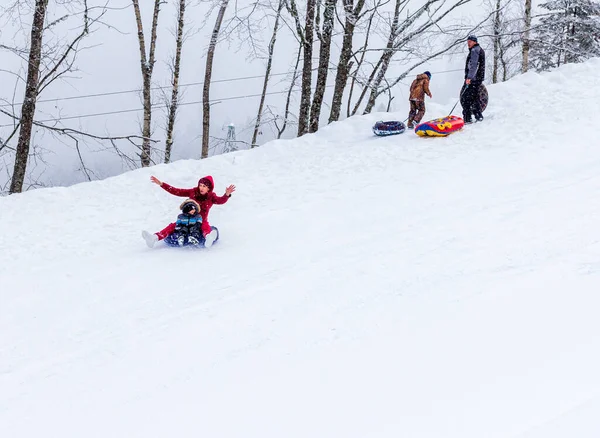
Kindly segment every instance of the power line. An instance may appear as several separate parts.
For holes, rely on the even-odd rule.
[[[104,112],[61,117],[57,118],[42,120],[35,120],[39,123],[47,123],[60,121],[95,117],[128,113],[139,112],[144,108],[131,108],[128,109]],[[212,100],[208,103],[211,105],[225,101],[259,97],[263,94],[254,94],[226,97]],[[252,76],[219,80],[214,82],[229,82],[237,80],[244,80],[249,78],[264,77],[264,75],[259,76]],[[185,106],[201,104],[204,101],[181,102],[178,106]],[[288,94],[288,90],[268,92],[264,95]],[[463,69],[448,70],[435,72],[431,74],[440,74],[452,72],[463,71]],[[126,91],[103,94],[89,95],[87,96],[99,96],[123,93],[128,93]],[[162,109],[167,108],[167,105],[152,105],[153,109]],[[64,100],[87,97],[85,96],[76,96],[59,99],[56,100]],[[12,127],[12,124],[3,124],[0,128],[8,127]],[[333,87],[336,84],[328,84],[325,88]],[[200,83],[187,84],[187,85],[202,84]],[[278,75],[289,73],[279,73]],[[55,101],[53,99],[49,101]]]
[[[138,87],[137,89],[123,90],[119,91],[98,93],[82,95],[43,99],[38,100],[37,103],[44,103],[64,101],[100,97],[137,93],[141,91]],[[264,74],[260,75],[212,80],[211,83],[223,83],[247,80],[252,79],[264,78]],[[204,81],[194,82],[180,85],[180,88],[203,85]],[[171,86],[156,86],[151,88],[151,90],[159,90],[171,88]],[[270,74],[270,77],[287,75],[291,72],[282,72]],[[22,102],[15,104],[0,104],[0,108],[2,107],[21,106]],[[436,72],[432,72],[432,74],[439,74],[457,71],[461,71],[462,69],[451,70]],[[316,72],[316,68],[312,70]],[[126,109],[125,112],[129,112]]]
[[[45,123],[76,119],[86,118],[110,115],[128,113],[143,111],[143,108],[133,108],[131,109],[120,110],[107,112],[86,114],[81,115],[60,117],[59,118],[42,120],[36,120],[37,123]],[[213,105],[222,101],[242,99],[257,97],[261,97],[262,93],[256,94],[228,97],[212,100],[209,104]],[[204,101],[194,101],[192,102],[187,102],[181,103],[177,106],[185,106],[201,104]],[[288,92],[288,90],[281,91],[268,92],[264,94],[266,95],[283,94]],[[153,109],[167,108],[167,105],[152,105]],[[0,125],[0,128],[14,126],[11,124],[6,124],[4,125]],[[331,84],[326,86],[326,88],[332,87],[336,84]]]
[[[62,97],[50,99],[46,99],[38,100],[37,103],[42,103],[72,100],[107,96],[127,94],[136,93],[142,90],[138,88],[136,89],[124,90],[111,92],[107,92],[92,94],[73,96]],[[216,80],[212,80],[211,83],[217,83],[238,81],[259,78],[263,78],[265,74],[261,75]],[[180,88],[201,85],[205,84],[202,80],[201,82],[194,82],[180,85]],[[156,86],[151,88],[151,90],[158,90],[170,88],[172,86]],[[271,74],[270,76],[278,76],[286,74],[290,72],[282,73]],[[8,107],[14,104],[2,104],[0,107]],[[13,105],[18,106],[22,104],[22,102]]]

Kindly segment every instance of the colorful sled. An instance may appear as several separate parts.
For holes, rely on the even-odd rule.
[[[398,121],[378,121],[373,127],[372,129],[375,135],[379,136],[383,136],[396,135],[405,132],[406,128],[405,123]]]
[[[424,122],[416,126],[415,131],[416,134],[422,137],[445,137],[463,128],[464,124],[464,120],[457,116],[451,115],[446,117]]]

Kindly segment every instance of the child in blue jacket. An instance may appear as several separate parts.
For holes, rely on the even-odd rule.
[[[169,236],[172,241],[176,241],[179,246],[183,246],[187,243],[194,245],[198,245],[203,240],[201,227],[202,221],[200,213],[200,206],[194,199],[186,199],[180,206],[182,213],[178,215],[175,225],[175,231]]]

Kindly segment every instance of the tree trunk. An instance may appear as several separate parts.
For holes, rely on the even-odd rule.
[[[279,0],[279,3],[272,35],[268,48],[268,58],[261,96],[251,143],[251,149],[257,146],[256,142],[261,122],[262,115],[271,71],[274,49],[282,10],[285,4],[285,0]]]
[[[502,67],[502,81],[504,82],[508,80],[508,66],[507,61],[505,58],[505,49],[503,44],[500,44],[499,51],[499,57],[500,63]]]
[[[10,194],[22,192],[27,165],[38,92],[38,86],[45,18],[48,4],[48,0],[36,0],[30,40],[30,48],[25,92],[21,112],[20,124],[21,124],[17,146],[13,173],[9,192]]]
[[[317,131],[319,127],[320,114],[327,81],[331,48],[332,32],[333,32],[335,11],[337,0],[326,0],[324,11],[323,26],[320,41],[320,48],[317,80],[310,113],[309,132],[313,133]]]
[[[210,88],[214,55],[217,42],[221,26],[229,0],[222,0],[220,8],[216,19],[211,38],[207,54],[207,58],[205,70],[205,75],[203,87],[203,121],[202,144],[201,158],[207,158],[209,150],[210,109]]]
[[[344,28],[344,34],[341,51],[338,64],[332,101],[329,119],[329,123],[339,120],[343,96],[346,85],[349,72],[351,66],[350,62],[352,55],[352,41],[357,19],[364,5],[365,0],[359,0],[354,8],[354,0],[343,0],[346,18]]]
[[[374,79],[377,72],[382,62],[381,57],[373,69],[362,90],[358,100],[356,102],[351,115],[355,115],[359,108],[361,103],[370,87],[370,85]]]
[[[151,163],[151,132],[152,102],[151,89],[153,69],[155,62],[155,54],[158,22],[161,0],[155,0],[150,40],[150,46],[148,56],[146,54],[146,49],[145,38],[142,19],[138,0],[132,0],[136,19],[140,52],[140,62],[143,86],[142,93],[143,106],[142,147],[140,157],[142,167],[148,167]]]
[[[384,79],[391,60],[394,53],[391,49],[382,56],[381,62],[381,66],[372,85],[371,84],[370,90],[369,97],[363,114],[369,114],[374,106],[376,102],[378,96],[378,92],[379,86]]]
[[[168,107],[168,119],[166,137],[164,162],[169,163],[171,159],[171,155],[173,140],[173,134],[178,104],[179,91],[178,93],[181,60],[181,56],[183,41],[183,32],[185,21],[185,14],[186,0],[180,0],[178,14],[178,23],[176,41],[176,50],[172,75],[172,90],[171,101]]]
[[[396,0],[393,20],[386,48],[381,56],[378,64],[380,68],[370,88],[370,94],[364,111],[364,115],[370,113],[375,104],[378,93],[379,86],[384,79],[391,60],[395,52],[394,49],[396,37],[398,36],[398,27],[400,8],[404,1],[402,0]]]
[[[351,79],[346,112],[348,118],[352,115],[351,110],[351,105],[353,94],[354,89],[357,81],[357,76],[363,64],[367,51],[369,40],[371,34],[371,30],[373,19],[375,15],[373,12],[370,17],[368,23],[365,34],[365,40],[363,46],[361,50],[361,57],[357,60],[357,64]],[[354,114],[356,111],[355,107]]]
[[[283,124],[281,128],[277,127],[278,131],[277,139],[280,139],[287,126],[288,121],[290,112],[289,110],[291,102],[291,97],[298,74],[298,70],[302,51],[301,52],[302,46],[299,44],[292,80],[289,87],[286,100],[286,104],[284,114],[284,120]]]
[[[425,34],[434,26],[443,32],[438,23],[450,15],[456,9],[466,4],[470,0],[454,0],[447,5],[442,4],[432,11],[432,7],[439,0],[428,0],[400,23],[399,16],[400,11],[406,4],[406,0],[396,0],[394,16],[387,45],[379,61],[380,68],[372,84],[367,85],[371,90],[364,114],[370,113],[375,104],[377,97],[399,83],[411,70],[444,53],[458,43],[454,40],[449,46],[430,53],[424,57],[420,57],[411,67],[395,79],[388,82],[385,76],[394,53],[407,50],[408,44]],[[424,22],[418,23],[426,13],[427,18]],[[385,80],[385,84],[381,89],[380,86]]]
[[[305,21],[303,45],[303,65],[302,78],[301,97],[299,113],[298,131],[297,135],[300,137],[308,132],[311,97],[312,79],[312,63],[313,41],[315,14],[316,4],[316,0],[307,0],[307,5]]]
[[[500,56],[500,47],[501,43],[500,39],[501,29],[500,30],[501,22],[501,15],[500,11],[501,7],[501,0],[496,0],[496,9],[494,15],[494,45],[493,47],[494,51],[493,66],[492,79],[492,83],[498,83],[498,76]]]
[[[528,72],[529,59],[530,41],[531,15],[532,0],[525,0],[525,9],[524,13],[525,29],[523,38],[522,53],[522,73]]]

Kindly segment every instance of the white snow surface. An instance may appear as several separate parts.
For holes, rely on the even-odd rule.
[[[5,438],[230,437],[588,438],[600,436],[600,142],[597,119],[600,113],[600,59],[542,74],[529,73],[503,84],[488,86],[491,101],[484,120],[446,138],[419,138],[412,133],[377,139],[370,130],[376,119],[406,119],[399,113],[353,117],[298,139],[274,142],[255,150],[143,169],[102,181],[34,191],[0,199],[0,433]],[[214,176],[219,195],[229,183],[238,187],[228,204],[213,207],[209,220],[221,230],[221,240],[205,251],[145,246],[140,230],[157,231],[176,218],[180,201],[149,182],[150,174],[178,187],[193,187],[207,173]],[[444,115],[454,102],[445,107],[429,106],[426,119]]]

